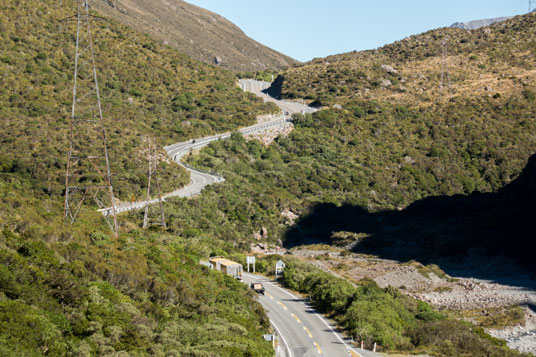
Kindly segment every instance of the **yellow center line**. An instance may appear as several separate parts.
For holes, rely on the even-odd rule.
[[[266,294],[269,298],[273,300],[274,298],[271,294],[267,293]]]
[[[309,339],[310,338],[312,339],[313,337],[311,333],[308,328],[304,326],[303,328],[307,333],[309,335]]]
[[[360,355],[355,352],[351,350],[349,350],[352,356],[355,357],[362,357]]]
[[[301,323],[301,320],[293,313],[291,313],[291,317],[292,315],[296,320],[298,323]]]
[[[314,341],[314,345],[317,347],[319,355],[320,354],[322,354],[322,351],[318,344],[315,342]]]
[[[288,310],[288,309],[284,304],[279,301],[276,303],[280,305],[285,309],[283,310]]]

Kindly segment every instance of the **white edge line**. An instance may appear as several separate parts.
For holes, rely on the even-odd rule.
[[[322,317],[316,312],[313,313],[330,329],[330,330],[337,338],[341,343],[345,345],[348,349],[355,353],[359,356],[364,357],[347,344],[344,341]],[[296,300],[299,301],[300,299],[288,291],[269,281],[266,282],[270,284],[292,297]],[[245,274],[243,275],[248,275],[251,277],[257,277],[250,274],[243,273]]]
[[[288,344],[285,339],[283,335],[279,329],[276,325],[271,319],[270,322],[276,330],[281,338],[288,352],[288,357],[292,357],[292,354]]]

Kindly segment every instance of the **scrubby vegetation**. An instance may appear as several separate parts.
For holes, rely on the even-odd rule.
[[[405,296],[392,286],[381,290],[373,281],[365,279],[354,285],[344,279],[338,278],[317,268],[294,259],[285,258],[287,264],[281,281],[291,289],[307,294],[319,310],[329,314],[357,341],[364,341],[369,348],[376,342],[381,349],[416,354],[430,354],[436,356],[514,356],[521,355],[507,348],[505,342],[494,338],[486,334],[483,329],[453,319],[435,310],[426,303]]]
[[[149,134],[157,137],[162,146],[190,138],[221,132],[254,123],[255,115],[275,109],[253,96],[243,93],[236,84],[236,79],[231,73],[195,61],[143,35],[133,32],[110,20],[94,22],[95,46],[98,71],[108,136],[112,168],[118,197],[124,200],[143,196],[143,189],[146,185],[146,158],[143,152],[143,135]],[[60,6],[54,1],[14,1],[2,3],[0,15],[0,66],[2,73],[0,80],[0,129],[2,133],[0,153],[3,172],[18,172],[36,181],[36,188],[57,196],[61,191],[61,172],[66,166],[67,137],[70,114],[74,49],[74,28],[72,23],[62,23],[58,20],[72,15],[75,8],[73,2],[67,1]],[[190,181],[186,172],[173,163],[163,161],[161,165],[161,177],[164,191],[170,191]]]
[[[305,216],[314,205],[322,203],[357,205],[373,212],[389,209],[402,209],[417,200],[432,196],[495,191],[511,182],[525,166],[528,158],[536,149],[536,144],[531,134],[536,127],[535,107],[522,96],[514,96],[498,101],[487,97],[459,100],[446,107],[423,110],[417,108],[376,102],[355,101],[351,111],[326,110],[295,119],[295,130],[286,138],[280,137],[268,148],[255,141],[248,141],[236,134],[228,141],[215,142],[198,155],[188,158],[191,164],[220,171],[227,178],[225,183],[209,189],[199,201],[202,207],[210,207],[207,211],[220,211],[216,225],[226,222],[225,227],[240,226],[235,235],[247,243],[253,232],[265,225],[274,241],[285,236],[286,220],[281,214],[286,208]],[[330,239],[331,231],[302,234],[302,238]]]
[[[520,306],[510,306],[508,307],[482,309],[478,309],[458,312],[453,312],[459,317],[473,322],[479,326],[486,328],[501,329],[509,326],[524,325],[525,323],[525,314],[523,310]]]
[[[482,192],[495,192],[511,183],[521,172],[536,149],[536,142],[532,134],[536,128],[536,107],[532,95],[536,90],[531,81],[533,63],[526,57],[535,50],[533,42],[536,14],[519,17],[491,28],[470,32],[453,29],[436,30],[404,40],[375,51],[353,53],[315,60],[301,67],[288,70],[279,79],[285,97],[285,90],[298,90],[296,96],[308,96],[320,105],[338,103],[341,107],[327,108],[311,115],[294,117],[295,130],[287,137],[280,137],[268,148],[235,135],[229,142],[216,142],[197,156],[188,158],[191,164],[217,170],[228,179],[223,185],[209,189],[199,204],[222,213],[214,215],[218,226],[224,223],[246,247],[253,234],[265,226],[273,243],[292,245],[319,242],[352,243],[358,236],[373,253],[379,253],[379,247],[392,248],[388,256],[396,258],[395,251],[405,244],[423,249],[409,256],[410,247],[398,258],[420,260],[429,263],[443,254],[462,254],[471,249],[507,254],[533,268],[528,254],[523,254],[523,246],[533,243],[530,234],[531,190],[530,179],[516,186],[516,194],[479,196]],[[448,34],[452,38],[451,55],[485,58],[494,68],[477,73],[460,62],[450,61],[460,74],[452,80],[454,89],[448,100],[438,100],[438,81],[441,65],[436,54],[429,51]],[[410,80],[406,70],[426,74],[432,94],[403,95],[390,87],[358,87],[342,91],[353,72],[343,73],[347,64],[363,72],[355,76],[368,82],[375,72],[379,79],[405,77],[407,88],[420,86],[419,81]],[[281,213],[289,210],[303,217],[294,228],[288,231],[289,218]],[[516,243],[504,250],[499,247],[504,235],[514,235]],[[500,222],[516,222],[512,231],[500,229]],[[395,61],[398,74],[380,64]],[[338,239],[339,231],[350,232],[350,239]],[[327,85],[336,88],[324,102]],[[469,196],[450,200],[445,197],[456,194]],[[229,235],[224,233],[218,227],[217,236]],[[412,210],[404,210],[416,201]]]
[[[403,210],[417,200],[431,196],[493,192],[515,180],[536,148],[534,87],[515,78],[512,91],[501,90],[492,95],[475,91],[466,96],[460,88],[448,103],[435,104],[427,100],[390,102],[379,97],[342,95],[336,82],[331,99],[315,89],[312,93],[295,92],[321,104],[343,103],[342,107],[295,118],[295,130],[268,147],[234,133],[230,140],[214,142],[199,155],[186,158],[191,164],[221,172],[227,180],[191,200],[175,198],[165,203],[168,229],[139,230],[141,211],[120,217],[121,233],[118,240],[111,239],[99,213],[86,206],[75,225],[67,225],[62,218],[62,180],[66,156],[72,65],[73,42],[72,29],[53,20],[71,15],[72,2],[66,1],[61,8],[53,1],[13,1],[0,5],[0,143],[0,354],[14,355],[63,354],[106,354],[122,351],[142,355],[271,355],[270,344],[260,338],[269,329],[266,316],[241,284],[198,266],[198,260],[211,254],[226,255],[241,261],[258,231],[269,233],[261,238],[276,245],[336,241],[340,245],[362,239],[367,244],[378,237],[365,230],[341,225],[328,214],[314,217],[319,205],[331,205],[339,218],[354,217],[355,210],[336,211],[351,206],[380,222],[384,210]],[[153,134],[162,145],[252,124],[256,115],[275,108],[239,90],[231,73],[196,62],[112,21],[96,22],[96,48],[99,67],[116,193],[122,201],[141,196],[146,183],[145,160],[141,147],[143,134]],[[454,321],[392,289],[384,291],[367,280],[356,286],[308,268],[292,264],[284,280],[292,288],[309,293],[321,308],[335,317],[354,337],[378,342],[387,349],[455,355],[501,351],[509,355],[502,342],[489,338],[482,331]],[[173,163],[161,161],[161,177],[164,192],[188,182],[188,176]],[[429,245],[450,235],[448,229],[415,235],[397,221],[402,236],[411,234]],[[511,26],[504,35],[525,31],[521,21],[519,27]],[[520,60],[515,64],[529,70],[531,65]],[[310,220],[327,222],[321,229]],[[295,226],[293,214],[302,215]],[[363,309],[374,312],[363,317]]]
[[[452,96],[471,96],[477,93],[497,97],[523,91],[525,86],[534,81],[534,61],[536,30],[536,13],[522,16],[473,31],[468,31],[455,28],[443,28],[410,37],[371,51],[353,52],[317,59],[296,68],[288,69],[278,78],[274,92],[278,92],[286,99],[305,98],[319,106],[345,103],[354,98],[385,100],[394,100],[400,103],[429,106],[438,101],[446,101]],[[442,68],[447,64],[442,57],[443,41],[448,45],[448,60],[449,78],[444,77],[444,90],[440,90]],[[451,90],[447,88],[450,82]]]
[[[244,285],[220,273],[206,269],[198,264],[202,252],[192,247],[188,241],[156,233],[149,234],[136,231],[122,235],[117,242],[101,231],[83,232],[70,236],[67,231],[56,230],[58,241],[45,243],[47,237],[32,231],[18,234],[5,227],[0,236],[0,353],[4,356],[41,355],[100,355],[123,351],[138,355],[220,355],[224,356],[251,355],[271,355],[271,345],[262,340],[262,333],[268,329],[268,320],[260,305],[252,300],[252,295]]]
[[[220,274],[203,269],[198,263],[215,249],[230,254],[235,248],[220,241],[206,240],[197,242],[161,231],[140,231],[133,221],[122,220],[119,240],[112,238],[101,216],[90,206],[84,207],[77,224],[69,225],[63,220],[62,185],[67,156],[74,46],[73,26],[56,20],[73,15],[75,7],[73,1],[13,1],[0,4],[0,323],[0,356],[74,355],[105,355],[126,352],[133,355],[264,356],[273,354],[271,344],[262,340],[262,334],[269,331],[268,320],[260,305],[254,302],[252,294],[241,284]],[[95,21],[95,45],[116,194],[122,201],[142,196],[146,185],[146,161],[142,135],[155,135],[161,145],[226,130],[253,123],[256,115],[275,109],[252,96],[242,93],[231,73],[197,62],[111,21]],[[163,159],[160,165],[163,190],[173,190],[189,181],[188,175],[175,164]]]

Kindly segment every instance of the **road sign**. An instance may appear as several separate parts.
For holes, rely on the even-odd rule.
[[[280,260],[276,263],[275,272],[276,276],[283,273],[285,267],[285,263],[281,260]]]
[[[254,265],[253,266],[253,273],[255,273],[255,257],[253,256],[246,256],[247,270],[249,273],[250,271],[250,264]]]

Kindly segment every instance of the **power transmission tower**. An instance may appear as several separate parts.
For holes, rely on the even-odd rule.
[[[442,40],[441,51],[441,62],[442,70],[441,68],[440,87],[440,98],[443,98],[444,94],[444,88],[446,84],[448,91],[449,96],[451,92],[451,82],[449,70],[449,63],[448,59],[449,55],[448,52],[448,47],[449,37],[447,37]]]
[[[65,196],[64,209],[66,218],[74,222],[78,215],[84,202],[88,199],[94,201],[100,209],[111,207],[111,209],[104,211],[106,220],[117,238],[118,228],[107,144],[107,139],[105,130],[96,68],[91,25],[92,21],[99,18],[90,14],[88,0],[76,0],[77,14],[61,21],[72,21],[76,23],[76,46],[72,108],[69,139],[69,149],[65,180]]]
[[[149,222],[149,209],[151,197],[151,183],[153,176],[155,181],[157,190],[158,200],[160,212],[160,222],[155,224],[166,227],[163,205],[159,184],[158,177],[157,173],[158,163],[159,162],[156,150],[155,139],[147,136],[147,140],[148,166],[148,182],[146,199],[145,204],[145,211],[144,215],[143,228],[147,228],[151,222]]]

